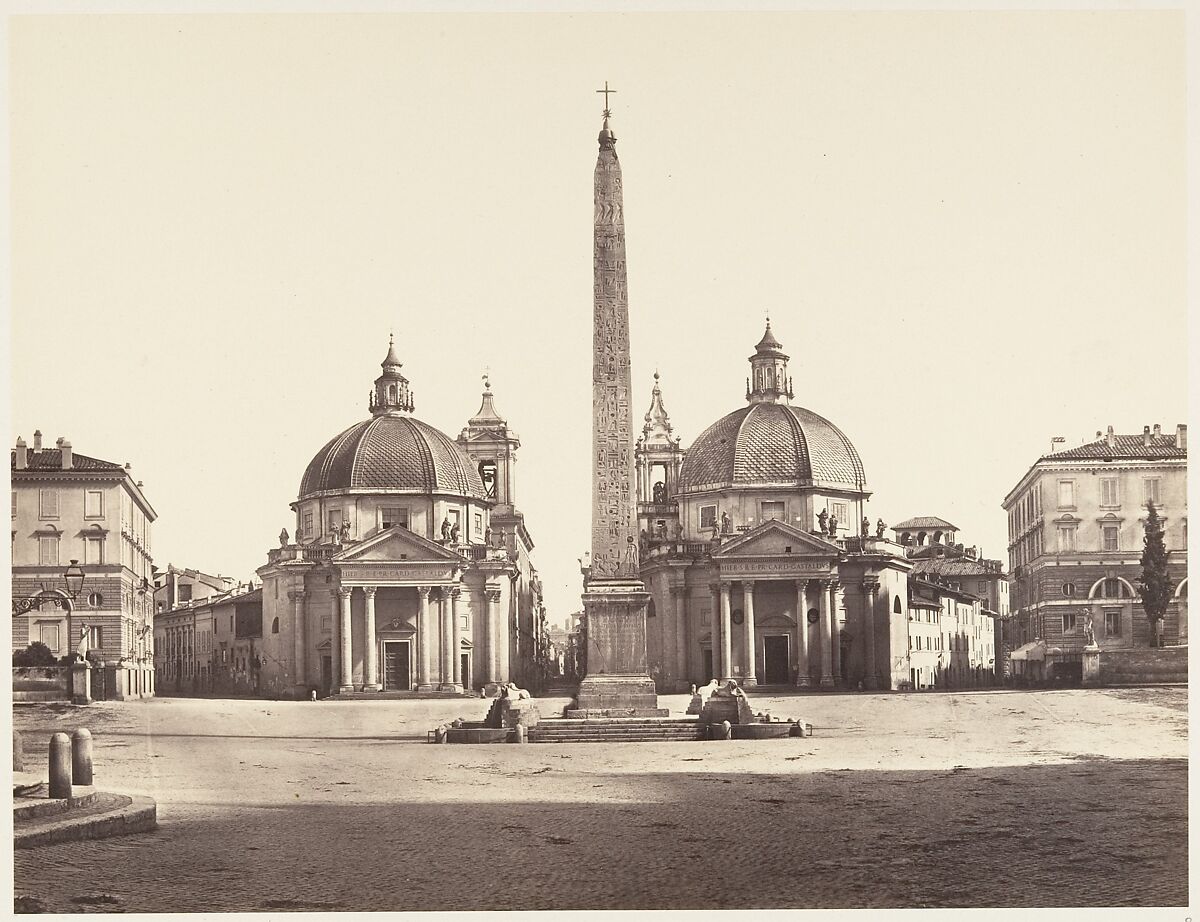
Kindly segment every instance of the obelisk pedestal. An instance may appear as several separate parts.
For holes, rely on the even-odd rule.
[[[650,597],[639,577],[636,515],[633,422],[630,410],[631,376],[621,169],[615,151],[616,137],[609,127],[608,86],[594,180],[593,434],[592,453],[593,468],[591,565],[586,572],[583,597],[587,643],[587,672],[578,691],[576,708],[567,710],[566,716],[667,716],[668,711],[657,707],[656,689],[646,667],[646,610]]]

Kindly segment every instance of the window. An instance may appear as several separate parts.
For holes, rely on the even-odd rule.
[[[1058,545],[1059,552],[1072,552],[1076,550],[1076,532],[1077,526],[1073,525],[1061,525],[1057,527]]]
[[[1074,583],[1070,582],[1064,582],[1062,585],[1062,595],[1066,597],[1071,597],[1075,595],[1076,588]]]
[[[279,634],[279,618],[275,617],[272,622],[271,631],[272,634]]]
[[[894,602],[893,611],[897,614],[901,614],[903,610],[901,601],[898,595],[894,597]]]
[[[303,518],[303,533],[307,536],[311,536],[313,531],[313,513],[310,511],[305,511]]]
[[[104,600],[102,594],[98,592],[93,592],[88,595],[87,602],[90,607],[95,608],[102,608]]]
[[[1117,578],[1106,578],[1102,585],[1102,597],[1107,598],[1124,598],[1126,595],[1124,584]]]
[[[39,492],[39,516],[44,519],[51,518],[58,518],[59,514],[58,501],[58,491],[54,489],[41,489]]]
[[[830,515],[835,518],[839,524],[844,524],[848,522],[847,504],[835,502],[830,504]]]
[[[83,563],[89,565],[99,565],[104,563],[104,538],[86,537],[84,541],[84,559]]]
[[[1152,502],[1157,505],[1160,501],[1159,490],[1160,479],[1156,477],[1154,478],[1145,478],[1143,481],[1143,504]]]
[[[401,526],[407,528],[409,522],[408,509],[403,507],[383,507],[381,510],[381,526],[385,528],[396,526]]]
[[[761,503],[761,521],[776,520],[784,520],[785,516],[785,503],[777,501],[765,501]]]
[[[1119,526],[1113,525],[1102,525],[1103,551],[1119,551]]]
[[[100,649],[103,645],[103,635],[101,626],[88,626],[88,638],[87,645],[88,649]]]
[[[177,601],[182,602],[191,601],[193,597],[193,586],[190,584],[182,584],[178,586],[178,596]]]
[[[1070,480],[1060,480],[1058,483],[1058,508],[1063,509],[1074,508],[1075,504],[1074,497],[1074,481]]]
[[[1121,609],[1105,609],[1105,628],[1106,636],[1116,637],[1121,635]]]
[[[717,505],[706,505],[699,508],[700,518],[700,528],[705,529],[715,528]]]
[[[469,632],[470,628],[469,615],[463,614],[461,617],[461,627],[464,632]]]
[[[1118,484],[1118,479],[1114,477],[1106,477],[1100,479],[1101,491],[1101,506],[1115,507],[1119,505]]]
[[[1074,632],[1076,628],[1076,616],[1074,612],[1067,612],[1062,614],[1062,632],[1067,633]]]
[[[474,513],[474,534],[478,537],[482,536],[483,532],[483,518],[482,513]]]
[[[43,536],[39,537],[39,564],[43,566],[57,566],[59,563],[59,547],[60,539],[56,534],[55,536]]]
[[[478,471],[485,490],[485,496],[489,499],[496,499],[497,471],[496,461],[492,460],[484,460],[479,463],[478,467]]]
[[[103,492],[99,490],[85,490],[85,507],[84,514],[86,518],[103,518]]]
[[[56,622],[46,623],[38,623],[38,639],[44,644],[53,652],[59,652],[60,625]]]

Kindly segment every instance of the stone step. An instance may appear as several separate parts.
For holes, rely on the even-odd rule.
[[[606,732],[586,731],[567,732],[563,731],[555,731],[540,733],[531,729],[528,738],[530,742],[574,742],[597,741],[692,741],[704,739],[704,734],[699,730],[650,733],[633,730],[610,731]]]

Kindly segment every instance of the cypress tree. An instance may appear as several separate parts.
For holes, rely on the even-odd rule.
[[[1143,608],[1152,628],[1154,646],[1162,646],[1162,621],[1171,598],[1171,582],[1168,572],[1168,561],[1162,522],[1153,503],[1149,501],[1147,518],[1145,526],[1144,549],[1141,558],[1142,571],[1139,582]]]

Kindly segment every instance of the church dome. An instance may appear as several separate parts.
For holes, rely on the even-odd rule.
[[[318,493],[343,490],[403,492],[421,494],[446,494],[484,500],[486,495],[480,476],[471,461],[453,440],[440,431],[410,416],[396,415],[378,415],[353,425],[327,443],[310,462],[303,477],[299,492],[299,499]]]
[[[745,486],[802,486],[825,485],[861,490],[865,483],[865,474],[859,455],[850,440],[831,422],[804,408],[785,404],[764,402],[755,403],[726,415],[701,434],[685,455],[679,475],[679,492],[687,492]]]

